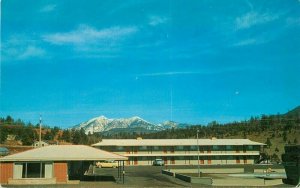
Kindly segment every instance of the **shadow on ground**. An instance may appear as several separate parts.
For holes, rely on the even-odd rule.
[[[82,181],[107,181],[116,182],[116,180],[114,176],[84,176]]]

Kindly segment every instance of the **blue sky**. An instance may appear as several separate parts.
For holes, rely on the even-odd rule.
[[[155,123],[171,120],[184,123],[198,123],[205,124],[212,121],[225,122],[243,120],[263,114],[274,114],[287,112],[300,104],[300,0],[271,0],[209,1],[203,0],[181,1],[177,0],[153,1],[122,0],[96,1],[68,0],[70,1],[3,0],[1,4],[1,87],[0,94],[1,116],[11,115],[36,124],[41,113],[45,124],[53,126],[68,127],[97,116],[103,115],[110,118],[138,116]]]

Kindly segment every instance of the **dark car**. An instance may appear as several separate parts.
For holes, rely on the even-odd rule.
[[[153,162],[153,166],[164,166],[164,161],[161,159],[155,159]]]

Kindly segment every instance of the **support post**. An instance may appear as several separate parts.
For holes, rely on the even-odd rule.
[[[42,117],[40,114],[39,125],[39,147],[42,147],[41,141],[41,137],[42,131],[41,132],[42,121]]]
[[[123,185],[124,183],[125,173],[124,164],[124,160],[123,163],[123,172],[122,170],[123,174],[122,172],[123,176]]]
[[[198,163],[198,177],[200,177],[200,170],[199,157],[199,143],[198,139],[199,129],[197,129],[197,150],[198,152],[197,157],[198,161],[197,159]]]
[[[120,179],[120,163],[119,162],[121,161],[118,161],[118,179]]]

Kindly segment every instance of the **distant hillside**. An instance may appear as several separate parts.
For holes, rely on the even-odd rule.
[[[290,117],[299,118],[300,118],[300,106],[297,107],[290,111],[283,115]]]

